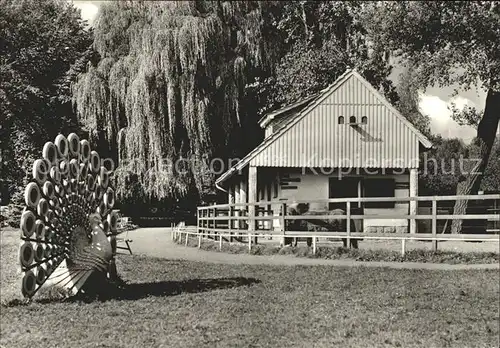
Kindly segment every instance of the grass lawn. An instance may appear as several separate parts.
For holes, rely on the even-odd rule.
[[[213,264],[119,255],[119,272],[129,285],[109,300],[40,300],[27,304],[14,300],[17,296],[16,254],[18,245],[15,236],[2,234],[1,250],[1,347],[261,347],[497,347],[499,337],[499,271],[436,271],[363,268],[336,268],[329,266],[297,266],[293,267]]]

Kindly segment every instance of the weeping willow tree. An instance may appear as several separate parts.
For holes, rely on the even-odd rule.
[[[123,198],[141,194],[147,199],[180,198],[195,190],[199,195],[207,191],[206,187],[213,187],[214,175],[209,162],[215,158],[226,159],[231,156],[241,156],[253,146],[258,139],[252,131],[251,125],[255,125],[256,108],[245,92],[245,85],[258,74],[272,69],[276,55],[274,46],[267,38],[272,37],[271,19],[273,3],[244,1],[240,2],[165,2],[121,1],[105,3],[102,7],[94,29],[94,47],[101,57],[98,64],[89,67],[73,86],[73,102],[79,118],[93,140],[107,143],[119,164],[115,172],[118,194]]]

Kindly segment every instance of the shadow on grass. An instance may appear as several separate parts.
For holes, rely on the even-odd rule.
[[[81,292],[74,296],[65,298],[60,295],[54,294],[48,294],[43,298],[31,300],[22,300],[16,299],[2,305],[2,307],[12,307],[28,305],[31,302],[44,304],[65,302],[66,303],[82,302],[89,303],[97,301],[122,300],[137,300],[149,297],[164,297],[180,295],[184,293],[198,293],[211,291],[221,289],[235,288],[260,283],[261,281],[255,278],[234,277],[234,278],[194,279],[179,281],[164,281],[144,283],[121,284],[107,283],[98,287],[95,286],[87,289],[85,293]]]
[[[118,295],[117,299],[128,300],[135,300],[151,296],[155,296],[159,297],[179,295],[185,293],[198,293],[221,289],[235,288],[260,283],[260,280],[253,278],[236,277],[234,278],[196,279],[192,279],[183,281],[169,281],[146,283],[138,283],[125,285],[124,288],[120,289],[117,294]]]

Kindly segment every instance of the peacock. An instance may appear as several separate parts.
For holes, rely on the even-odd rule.
[[[22,277],[22,295],[31,299],[40,288],[53,286],[62,290],[69,295],[77,294],[92,274],[98,272],[108,277],[113,277],[115,268],[117,214],[112,209],[115,203],[115,192],[110,182],[111,171],[104,166],[98,153],[92,149],[88,140],[81,140],[74,132],[66,137],[60,133],[53,142],[46,142],[42,151],[42,158],[34,161],[32,171],[32,178],[26,186],[24,196],[26,205],[20,218],[21,240],[19,255]]]

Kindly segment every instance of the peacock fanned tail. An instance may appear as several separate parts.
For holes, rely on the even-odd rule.
[[[62,135],[57,136],[54,143],[48,141],[43,148],[42,157],[34,162],[32,174],[33,178],[25,188],[25,200],[26,206],[21,217],[21,242],[19,256],[22,273],[22,294],[30,299],[41,287],[55,286],[69,294],[76,294],[94,272],[107,273],[111,262],[115,254],[117,215],[112,209],[115,202],[115,193],[110,184],[110,173],[101,163],[98,153],[92,150],[87,140],[80,140],[76,134],[72,133],[67,138]]]

